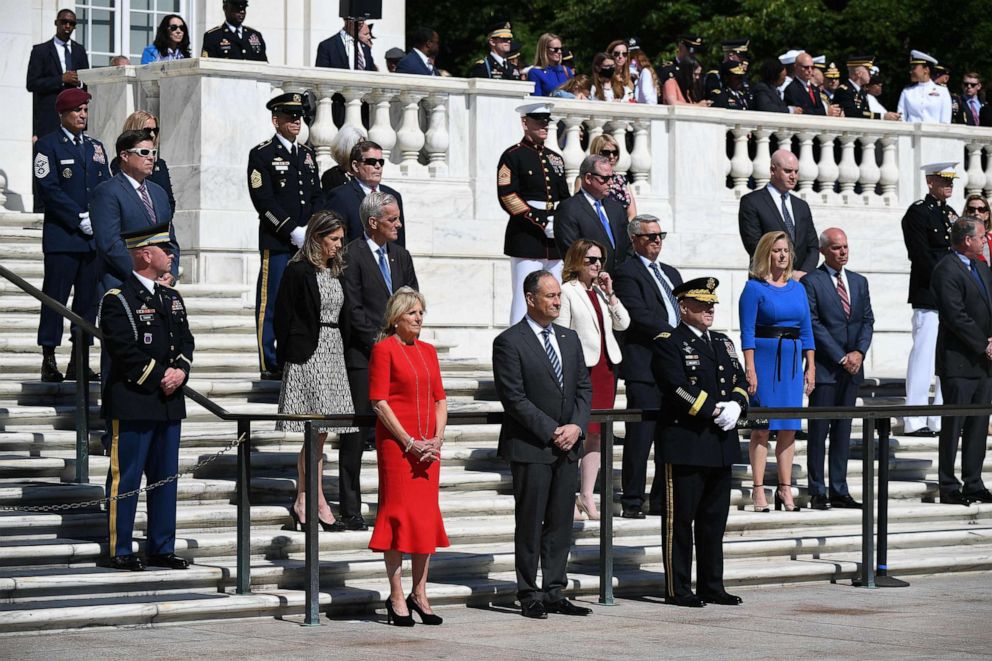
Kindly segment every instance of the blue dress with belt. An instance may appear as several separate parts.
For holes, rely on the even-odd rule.
[[[775,286],[765,281],[752,278],[747,282],[739,302],[742,350],[753,349],[755,369],[758,381],[757,398],[762,407],[801,407],[803,400],[803,351],[815,349],[811,325],[809,302],[803,285],[791,280],[785,286]],[[801,419],[777,420],[769,420],[769,430],[799,430],[801,425]]]

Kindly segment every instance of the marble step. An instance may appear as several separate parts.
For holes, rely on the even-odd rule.
[[[108,598],[94,603],[89,600],[70,600],[55,607],[6,610],[0,620],[0,633],[50,631],[107,626],[148,626],[234,618],[278,617],[302,614],[305,605],[304,592],[297,590],[270,590],[244,595],[220,593],[214,588],[162,596]],[[806,581],[840,581],[852,579],[859,574],[859,554],[842,553],[809,561],[788,561],[751,559],[731,560],[726,563],[725,582],[728,587]],[[944,548],[933,552],[918,549],[893,551],[890,560],[902,576],[960,571],[988,571],[992,566],[992,547],[976,546],[949,553]],[[430,582],[427,587],[433,605],[458,604],[488,605],[496,602],[512,608],[516,586],[513,572],[490,573],[484,579]],[[319,598],[322,612],[367,612],[380,607],[388,592],[386,581],[381,577],[322,589]],[[663,573],[659,563],[632,568],[618,567],[613,582],[617,596],[657,595],[662,591]],[[570,596],[586,597],[594,602],[599,586],[599,576],[594,571],[570,572]]]
[[[42,237],[42,232],[40,228],[30,227],[18,227],[4,224],[0,224],[0,245],[15,245],[28,244],[37,245],[41,243]]]
[[[218,315],[198,315],[190,318],[190,327],[195,337],[205,336],[210,333],[219,332],[234,334],[249,334],[254,336],[256,329],[252,320],[242,315]],[[6,336],[35,338],[38,330],[38,315],[0,315],[0,331]],[[66,332],[70,325],[66,320],[63,327]]]
[[[5,211],[0,212],[0,226],[11,228],[24,228],[41,229],[43,225],[43,214],[40,213]]]
[[[219,296],[213,297],[196,295],[184,300],[190,315],[202,315],[221,314],[225,315],[242,314],[250,321],[255,312],[253,306],[249,307],[242,296]],[[37,315],[41,305],[39,301],[27,294],[21,293],[19,289],[14,292],[7,291],[0,299],[0,313],[12,313]],[[1,278],[0,282],[8,283],[9,287],[16,289],[13,285]],[[0,261],[4,257],[2,248],[0,250]]]

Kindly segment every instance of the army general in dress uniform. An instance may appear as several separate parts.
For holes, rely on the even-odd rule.
[[[510,61],[513,42],[513,36],[510,21],[500,21],[490,26],[488,36],[488,43],[490,51],[485,57],[475,62],[468,77],[512,80],[520,80],[520,72],[516,65]]]
[[[256,290],[256,321],[261,378],[279,380],[282,372],[276,357],[273,320],[276,297],[284,270],[289,260],[302,244],[306,225],[320,196],[321,190],[315,153],[311,148],[296,141],[300,130],[303,107],[302,93],[285,93],[270,100],[265,107],[271,111],[276,135],[250,150],[247,171],[250,198],[260,218],[258,239],[261,261]]]
[[[139,487],[143,473],[149,485],[177,473],[181,423],[186,414],[183,388],[192,367],[194,344],[183,299],[177,291],[155,281],[170,271],[173,256],[168,249],[171,240],[169,222],[122,234],[133,262],[133,273],[116,288],[108,289],[100,304],[99,322],[109,362],[102,393],[102,415],[108,425],[110,464],[107,483],[109,538],[109,567],[140,572],[146,564],[132,552],[132,538],[138,495],[112,500]],[[145,551],[147,565],[185,570],[189,563],[174,554],[177,482],[173,481],[147,492],[147,527]]]
[[[743,367],[731,339],[722,333],[708,330],[713,323],[718,281],[714,278],[698,278],[686,282],[672,291],[680,303],[681,323],[670,332],[662,332],[655,339],[652,371],[667,404],[662,410],[656,428],[656,441],[665,470],[662,500],[662,537],[667,603],[698,608],[708,603],[735,605],[742,603],[741,598],[727,593],[724,587],[722,541],[729,512],[732,466],[741,460],[736,423],[748,404]],[[694,537],[697,556],[697,594],[691,591],[691,571]]]
[[[555,243],[553,217],[557,204],[570,195],[564,172],[564,162],[562,156],[545,146],[552,105],[548,103],[534,103],[518,107],[524,132],[523,139],[502,153],[497,170],[497,188],[500,205],[510,216],[504,237],[504,254],[511,257],[512,303],[509,324],[513,325],[522,319],[527,311],[523,290],[523,281],[529,273],[539,270],[549,270],[560,282],[562,270],[561,256]]]
[[[224,0],[223,5],[225,16],[224,23],[207,31],[203,34],[201,57],[261,61],[267,62],[266,45],[261,33],[243,24],[246,14],[248,0]]]

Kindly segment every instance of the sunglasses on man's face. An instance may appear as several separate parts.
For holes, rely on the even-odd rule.
[[[637,234],[634,236],[643,238],[650,242],[660,241],[664,240],[667,235],[667,232],[662,232],[658,233],[643,233]]]
[[[361,163],[367,166],[374,167],[374,166],[383,167],[386,159],[380,158],[366,158],[361,161]]]
[[[144,158],[150,157],[153,158],[157,158],[158,150],[153,148],[132,148],[125,151],[132,153]]]
[[[76,20],[66,19],[59,19],[57,22],[62,25],[74,28],[77,24]]]

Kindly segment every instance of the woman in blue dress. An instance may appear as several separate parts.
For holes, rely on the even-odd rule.
[[[141,59],[141,65],[156,62],[190,58],[190,39],[188,27],[182,17],[176,14],[169,14],[163,18],[157,30],[155,40],[144,49]]]
[[[527,79],[535,83],[534,96],[552,96],[553,91],[572,77],[570,70],[562,65],[563,52],[561,40],[557,35],[550,33],[541,34],[537,44],[534,64],[527,73]]]
[[[811,326],[809,303],[804,287],[792,279],[792,246],[787,232],[768,232],[760,239],[751,260],[750,276],[739,301],[742,346],[749,395],[756,396],[757,404],[764,407],[801,407],[804,396],[811,392],[815,383],[814,342]],[[754,485],[752,496],[754,511],[769,512],[763,486],[768,450],[769,430],[776,430],[775,454],[778,470],[778,485],[774,497],[776,510],[799,511],[794,504],[791,485],[795,435],[801,424],[800,419],[770,420],[768,429],[751,431],[749,453]]]

